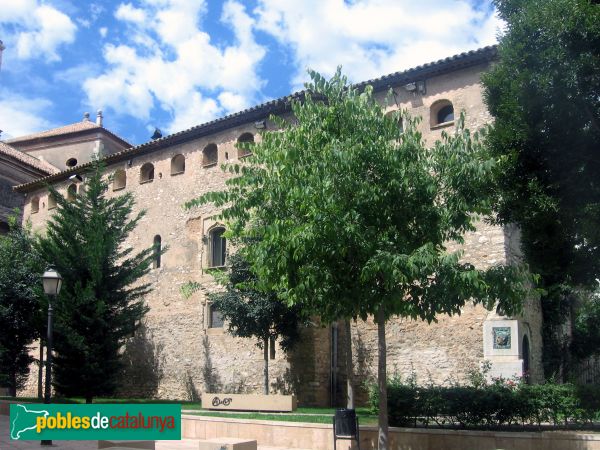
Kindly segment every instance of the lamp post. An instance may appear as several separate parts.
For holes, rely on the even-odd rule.
[[[52,299],[59,294],[62,284],[62,277],[54,268],[48,268],[42,277],[44,291],[48,298],[48,315],[47,338],[46,376],[44,402],[46,404],[50,404],[51,402],[52,356],[53,338],[53,316]],[[40,445],[52,445],[52,440],[42,440]]]

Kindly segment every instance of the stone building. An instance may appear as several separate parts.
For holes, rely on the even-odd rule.
[[[220,163],[237,160],[245,156],[235,143],[260,139],[259,129],[274,129],[270,114],[290,117],[290,97],[284,97],[144,144],[107,154],[103,159],[113,177],[111,195],[132,192],[136,200],[136,209],[146,209],[147,213],[126,243],[137,251],[155,244],[170,246],[168,250],[147,276],[154,290],[146,298],[150,309],[139,332],[126,344],[127,372],[123,375],[122,395],[144,395],[176,399],[195,398],[203,391],[261,392],[262,354],[251,341],[232,337],[225,332],[218,314],[207,301],[206,293],[217,288],[207,268],[222,266],[226,255],[226,243],[222,236],[225,226],[216,219],[217,212],[210,204],[188,212],[182,208],[183,203],[206,192],[223,188],[228,175],[220,171]],[[485,359],[491,362],[493,374],[510,377],[528,372],[532,381],[541,380],[541,315],[539,303],[527,298],[523,315],[518,317],[502,317],[479,306],[466,306],[459,317],[439,317],[439,322],[431,325],[418,321],[391,319],[387,328],[389,371],[407,375],[415,371],[420,382],[462,380]],[[381,102],[392,87],[396,103],[387,109],[406,108],[413,115],[423,117],[419,127],[426,141],[431,144],[445,131],[453,130],[455,113],[466,111],[468,129],[477,129],[489,122],[490,117],[483,103],[480,76],[496,58],[496,47],[487,47],[369,81]],[[304,338],[300,346],[288,356],[277,350],[271,368],[272,391],[296,391],[302,404],[342,403],[345,379],[342,350],[346,336],[334,326],[322,327],[314,325],[303,330]],[[63,171],[17,186],[16,191],[27,196],[24,217],[41,230],[52,213],[53,202],[43,184],[51,183],[66,194],[78,188],[72,180],[73,175],[85,176],[88,166],[82,154],[74,167],[64,167],[65,157],[49,146],[38,150],[38,157],[48,152]],[[482,268],[519,258],[518,231],[481,223],[477,230],[465,237],[464,258]],[[352,337],[356,375],[361,382],[375,376],[377,365],[376,326],[369,320],[352,323]],[[205,288],[187,300],[180,294],[180,286],[191,280],[199,281]],[[35,391],[35,378],[32,374],[31,391]]]

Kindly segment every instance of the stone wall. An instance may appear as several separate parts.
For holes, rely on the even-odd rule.
[[[176,145],[111,165],[107,171],[125,170],[127,179],[126,188],[110,193],[132,192],[136,201],[135,212],[146,211],[145,215],[125,244],[138,251],[151,246],[156,235],[168,249],[162,258],[161,267],[152,270],[145,281],[150,282],[153,289],[146,299],[150,309],[140,330],[125,346],[124,353],[127,365],[120,394],[124,396],[145,396],[175,399],[197,399],[202,391],[260,392],[262,388],[262,353],[251,340],[233,338],[222,329],[208,328],[206,293],[218,289],[211,275],[207,274],[208,252],[206,237],[210,228],[219,224],[216,210],[209,205],[188,211],[182,208],[183,203],[207,192],[222,189],[228,176],[217,166],[203,167],[202,150],[210,143],[217,143],[220,163],[237,158],[236,140],[243,132],[257,133],[252,123]],[[414,370],[420,382],[435,381],[464,380],[468,370],[479,366],[483,358],[483,325],[489,313],[481,307],[467,305],[460,316],[440,317],[437,323],[430,324],[409,320],[391,319],[387,327],[389,372],[407,375]],[[341,350],[345,337],[340,332],[337,348],[337,386],[332,386],[332,329],[315,324],[303,330],[304,339],[299,347],[286,357],[278,348],[270,369],[272,391],[282,392],[297,391],[299,404],[328,404],[334,392],[343,401],[343,360]],[[430,145],[445,131],[453,131],[453,123],[431,128],[429,113],[431,107],[440,99],[452,100],[457,116],[460,110],[467,110],[467,126],[474,130],[489,122],[489,116],[482,102],[479,75],[486,66],[478,66],[426,80],[427,95],[409,93],[401,86],[394,87],[399,106],[425,118],[418,127]],[[501,228],[482,223],[466,237],[463,258],[483,268],[506,261],[505,234]],[[360,382],[374,376],[376,369],[376,328],[372,320],[352,324],[355,370]],[[25,206],[25,218],[31,218],[35,229],[42,229],[52,211],[47,210],[47,193],[42,189],[27,197],[40,196],[40,211],[31,215],[30,204]],[[187,299],[180,294],[180,287],[189,281],[199,281],[204,288]],[[140,184],[140,169],[144,163],[153,163],[155,176],[152,182]],[[171,176],[171,158],[180,154],[185,156],[185,172]],[[534,308],[527,312],[532,330],[539,326],[539,311]],[[27,393],[38,383],[33,374]],[[63,182],[56,185],[64,192],[69,183]],[[449,251],[460,247],[449,243]],[[387,109],[397,109],[395,103]],[[267,130],[274,125],[267,122]]]

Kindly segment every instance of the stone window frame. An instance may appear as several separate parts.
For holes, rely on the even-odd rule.
[[[212,143],[207,144],[202,151],[202,167],[205,168],[215,167],[218,163],[218,147],[216,143],[210,142]],[[210,156],[208,155],[210,151]]]
[[[252,144],[256,143],[254,134],[250,132],[244,132],[239,136],[237,140],[237,144],[246,144],[250,143]],[[238,147],[237,150],[237,155],[240,160],[248,157],[252,155],[252,151],[247,149]]]
[[[154,164],[150,163],[152,162],[148,162],[143,164],[140,168],[140,179],[139,184],[143,184],[150,183],[154,181],[154,175],[155,169]]]
[[[112,186],[112,191],[118,191],[126,188],[127,184],[127,174],[125,170],[126,169],[118,169],[113,173]]]
[[[67,160],[65,163],[66,166],[70,168],[77,166],[78,162],[78,161],[76,158],[72,157],[68,159]]]
[[[181,174],[185,173],[186,165],[186,157],[180,153],[175,155],[171,158],[170,171],[171,176],[181,175]]]
[[[31,213],[34,214],[38,213],[39,211],[39,204],[40,200],[39,196],[33,196],[31,200]]]
[[[432,104],[430,108],[430,128],[431,130],[448,127],[454,125],[455,121],[455,107],[451,100],[447,99],[439,99]],[[440,122],[439,119],[439,115],[443,109],[451,106],[452,110],[453,119],[451,120]]]
[[[225,241],[225,246],[223,259],[222,264],[215,264],[213,256],[213,251],[214,239],[213,235],[220,230],[226,231],[226,227],[220,222],[216,222],[211,226],[207,230],[206,235],[206,256],[207,254],[206,263],[206,267],[209,269],[221,269],[225,267],[227,262],[227,239],[224,237],[221,238]]]

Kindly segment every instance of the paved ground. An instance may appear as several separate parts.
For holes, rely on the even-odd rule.
[[[38,450],[42,449],[61,450],[97,450],[97,441],[53,441],[53,447],[41,447],[39,441],[18,441],[10,440],[9,433],[9,417],[5,415],[0,415],[0,450]],[[184,439],[180,441],[157,441],[156,446],[156,450],[196,450],[198,447],[197,441]],[[258,446],[258,450],[293,450],[280,447],[276,447]]]

